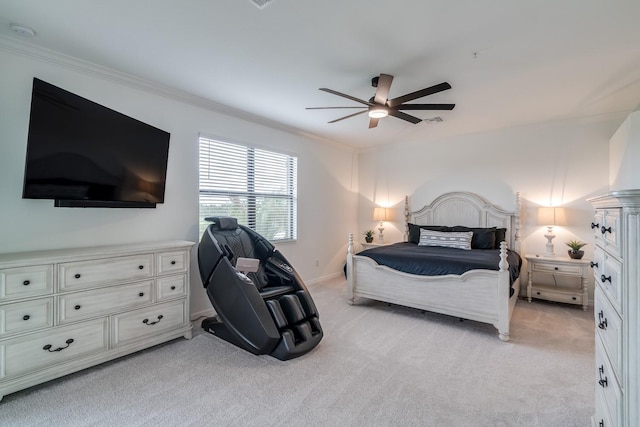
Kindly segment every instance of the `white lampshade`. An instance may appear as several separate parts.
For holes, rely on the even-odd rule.
[[[566,217],[566,212],[564,208],[560,207],[539,207],[537,215],[537,221],[538,225],[547,226],[561,226],[567,224]]]
[[[374,209],[373,220],[376,221],[387,221],[388,216],[387,209],[388,208],[381,207],[377,207],[375,208]]]

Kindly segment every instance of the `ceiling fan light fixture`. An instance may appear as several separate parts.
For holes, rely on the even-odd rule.
[[[385,106],[377,105],[378,106],[373,106],[369,108],[368,115],[371,118],[378,118],[376,119],[387,117],[388,115],[388,111],[386,107]]]

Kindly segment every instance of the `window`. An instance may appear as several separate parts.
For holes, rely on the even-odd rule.
[[[240,223],[248,226],[271,241],[296,240],[297,196],[297,158],[292,156],[243,145],[229,143],[202,137],[199,143],[199,182],[200,236],[209,224],[204,217],[223,215],[235,217]]]

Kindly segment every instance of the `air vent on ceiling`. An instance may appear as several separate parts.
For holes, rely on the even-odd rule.
[[[264,8],[272,2],[274,0],[250,0],[252,3],[256,5],[259,9],[263,9]]]

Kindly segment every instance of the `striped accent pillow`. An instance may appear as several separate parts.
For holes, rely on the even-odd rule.
[[[419,246],[433,246],[448,247],[469,250],[471,249],[471,243],[473,232],[444,232],[421,229],[420,232],[420,239],[418,243]]]

